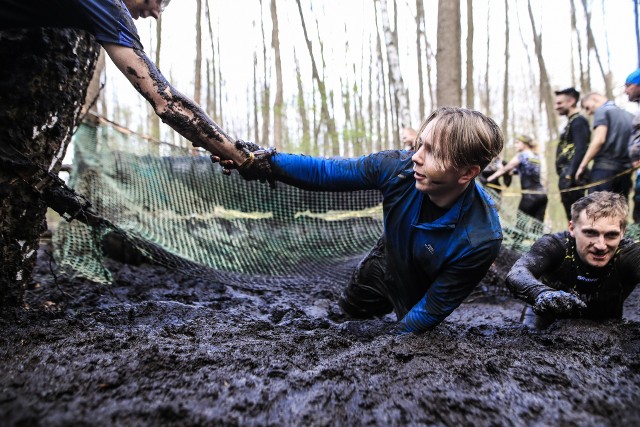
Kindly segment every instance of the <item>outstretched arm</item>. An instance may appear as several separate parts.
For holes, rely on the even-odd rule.
[[[545,273],[553,271],[561,263],[565,256],[565,249],[559,241],[551,235],[545,235],[533,245],[528,253],[523,255],[513,266],[507,275],[506,280],[506,285],[514,295],[532,305],[536,303],[536,298],[542,293],[548,291],[553,291],[554,289],[547,286],[538,279]]]
[[[104,43],[104,47],[111,59],[139,93],[150,103],[159,117],[171,127],[198,147],[202,147],[224,159],[232,160],[237,164],[241,164],[247,159],[247,153],[241,148],[236,146],[235,142],[193,101],[172,87],[149,58],[142,51],[111,43]]]
[[[520,163],[520,161],[517,155],[516,155],[505,165],[500,167],[497,171],[487,178],[487,181],[490,182],[507,173],[511,171],[517,167]]]

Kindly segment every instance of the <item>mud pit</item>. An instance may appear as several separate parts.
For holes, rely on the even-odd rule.
[[[299,291],[252,293],[234,291],[220,284],[207,283],[154,266],[110,265],[118,271],[116,283],[109,288],[78,280],[55,283],[49,271],[48,257],[41,252],[33,282],[25,298],[30,308],[14,319],[0,320],[0,425],[391,425],[638,425],[640,419],[640,294],[637,289],[627,301],[624,322],[559,321],[542,333],[523,329],[518,321],[523,304],[507,297],[478,300],[464,304],[437,329],[420,336],[389,337],[376,332],[387,320],[345,322],[335,302],[341,289],[301,282]],[[502,265],[487,280],[503,277]]]

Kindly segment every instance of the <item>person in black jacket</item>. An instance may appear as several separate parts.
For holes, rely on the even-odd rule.
[[[556,154],[556,171],[559,177],[558,185],[561,192],[560,197],[568,220],[571,220],[571,205],[585,194],[585,190],[577,190],[567,191],[567,189],[585,184],[587,178],[586,174],[580,182],[576,181],[575,177],[579,166],[587,150],[590,139],[590,127],[586,118],[580,114],[578,103],[580,92],[571,87],[566,89],[555,92],[555,110],[562,116],[566,116],[568,121],[560,136]]]
[[[506,278],[507,287],[518,297],[530,304],[523,314],[525,325],[536,328],[544,328],[557,318],[578,317],[593,319],[621,318],[623,313],[623,303],[640,281],[640,245],[632,240],[624,237],[628,212],[627,200],[621,194],[603,191],[591,193],[574,203],[571,210],[572,217],[568,231],[545,235],[534,244],[529,252],[521,257],[513,266]]]

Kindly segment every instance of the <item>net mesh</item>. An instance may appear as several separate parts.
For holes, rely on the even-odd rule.
[[[82,125],[74,137],[74,169],[68,184],[91,201],[93,210],[113,224],[93,229],[77,221],[61,224],[54,236],[58,264],[63,273],[102,283],[112,282],[112,276],[104,261],[105,256],[151,261],[183,272],[241,288],[284,288],[327,281],[344,284],[361,258],[372,248],[383,232],[381,196],[378,191],[334,192],[309,192],[279,183],[274,190],[262,183],[245,181],[236,173],[224,177],[220,167],[212,164],[206,154],[168,144],[156,143],[109,125],[97,127]],[[503,245],[525,252],[535,240],[550,230],[548,226],[518,211],[512,198],[501,198],[499,193],[489,189],[497,204],[504,233]],[[637,239],[637,228],[632,231]]]

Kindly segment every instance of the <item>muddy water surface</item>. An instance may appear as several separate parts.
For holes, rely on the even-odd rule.
[[[107,287],[78,280],[59,280],[57,286],[48,270],[48,259],[41,252],[35,277],[26,297],[29,307],[16,318],[0,320],[0,423],[4,425],[328,425],[640,425],[640,293],[636,290],[626,303],[626,320],[600,323],[573,320],[559,321],[543,332],[526,330],[518,323],[523,304],[508,297],[482,298],[462,305],[445,323],[425,335],[394,337],[379,334],[388,320],[348,321],[342,317],[336,302],[341,288],[301,281],[299,291],[240,292],[153,266],[110,265],[117,271],[115,284]],[[489,274],[493,283],[505,274],[499,265]]]

